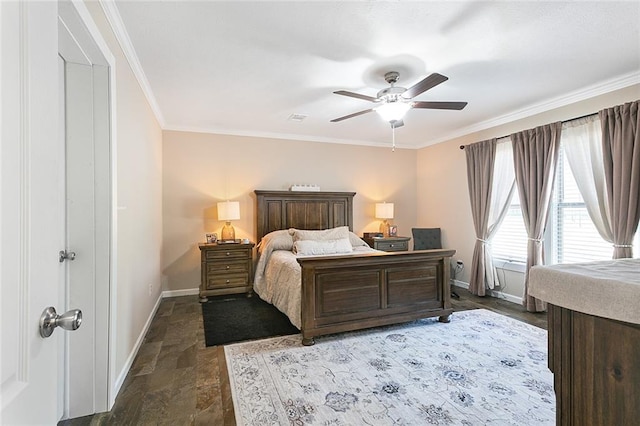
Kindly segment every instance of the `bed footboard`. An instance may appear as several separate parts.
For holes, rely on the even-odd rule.
[[[449,287],[450,261],[456,250],[426,250],[420,251],[387,253],[383,252],[369,253],[355,256],[298,258],[302,271],[302,289],[301,312],[303,345],[312,345],[316,336],[411,321],[417,319],[438,316],[440,321],[449,323],[449,317],[452,312]]]

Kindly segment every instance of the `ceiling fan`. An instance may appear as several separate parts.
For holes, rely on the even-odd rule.
[[[395,71],[389,71],[384,76],[386,82],[390,84],[390,87],[380,90],[375,97],[360,94],[343,90],[335,91],[333,93],[365,100],[375,103],[379,103],[379,106],[347,115],[331,120],[331,122],[338,122],[374,111],[378,112],[384,120],[390,123],[392,128],[396,128],[404,125],[402,118],[407,111],[412,108],[431,109],[462,110],[467,104],[467,102],[411,101],[411,99],[449,79],[447,77],[437,73],[433,73],[411,87],[407,89],[402,87],[396,87],[395,85],[399,79],[399,73]]]

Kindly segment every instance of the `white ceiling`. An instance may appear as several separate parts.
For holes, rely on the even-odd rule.
[[[468,101],[468,105],[463,111],[410,110],[405,117],[405,126],[396,130],[396,144],[415,149],[640,82],[640,1],[582,1],[484,2],[470,1],[340,1],[269,1],[149,2],[117,0],[106,4],[107,13],[164,129],[189,130],[229,134],[388,146],[391,140],[391,127],[374,112],[336,123],[329,120],[374,106],[365,100],[336,95],[333,91],[346,90],[372,96],[387,85],[382,76],[388,71],[400,71],[399,86],[409,87],[435,71],[450,79],[413,99],[429,101]],[[292,113],[309,116],[301,122],[287,120]]]

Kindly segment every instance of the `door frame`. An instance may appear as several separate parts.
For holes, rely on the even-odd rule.
[[[116,389],[115,344],[117,301],[117,243],[117,207],[116,118],[116,96],[115,59],[85,4],[80,0],[58,0],[58,19],[82,48],[89,62],[107,70],[108,78],[108,123],[104,123],[98,133],[102,135],[102,140],[96,141],[96,178],[94,189],[96,196],[96,225],[95,234],[96,246],[106,244],[107,248],[102,250],[106,257],[97,252],[94,288],[95,299],[91,308],[95,313],[95,346],[91,351],[94,357],[96,373],[92,391],[95,397],[94,404],[94,412],[109,411],[114,404],[118,389]],[[62,402],[63,416],[67,415],[69,406],[68,395],[66,391]],[[70,366],[66,366],[64,375],[65,387],[69,379]],[[65,355],[65,365],[70,357]],[[68,345],[65,352],[71,351]],[[70,348],[75,351],[80,348]]]

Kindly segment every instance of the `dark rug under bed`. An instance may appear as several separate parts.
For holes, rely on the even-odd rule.
[[[202,309],[206,347],[269,337],[287,335],[299,333],[298,329],[292,325],[287,316],[282,313],[272,305],[264,301],[258,296],[247,297],[245,294],[210,297],[207,302],[202,303]]]

